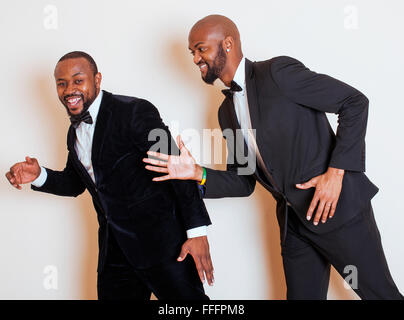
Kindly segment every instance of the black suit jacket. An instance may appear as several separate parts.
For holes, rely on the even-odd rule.
[[[63,196],[78,196],[87,188],[92,197],[99,221],[99,257],[98,272],[102,270],[106,255],[109,232],[112,232],[124,253],[133,266],[140,268],[150,267],[178,255],[182,244],[187,239],[185,230],[211,223],[206,209],[195,182],[175,180],[163,182],[152,182],[155,174],[145,169],[141,158],[148,157],[146,153],[156,142],[149,138],[150,130],[161,129],[169,137],[166,141],[160,138],[160,146],[170,152],[179,153],[167,127],[163,124],[157,109],[148,101],[132,97],[114,95],[104,91],[94,131],[92,151],[92,163],[96,180],[95,184],[78,159],[74,146],[76,138],[74,128],[70,126],[67,139],[68,157],[64,171],[56,171],[46,168],[48,176],[44,185],[39,188],[32,186],[34,190],[41,191]]]
[[[365,175],[365,139],[368,111],[368,100],[361,92],[350,86],[329,76],[311,71],[300,62],[285,55],[261,62],[252,62],[246,59],[246,85],[252,128],[256,130],[257,145],[274,182],[272,184],[258,168],[252,175],[237,175],[237,168],[241,166],[234,157],[237,147],[246,149],[245,145],[238,146],[227,138],[229,156],[234,163],[227,166],[227,171],[207,170],[205,198],[214,198],[249,196],[253,191],[257,180],[271,192],[277,201],[277,211],[278,221],[282,230],[285,224],[284,217],[287,202],[294,208],[303,224],[315,233],[324,233],[335,229],[354,217],[379,190]],[[342,189],[334,217],[314,227],[312,220],[308,222],[305,217],[316,189],[301,190],[296,188],[295,184],[301,183],[325,172],[329,166],[345,170]],[[232,98],[227,97],[219,108],[218,117],[222,130],[229,129],[233,131],[240,128],[235,112]],[[326,118],[326,112],[338,114],[340,119],[336,136]]]

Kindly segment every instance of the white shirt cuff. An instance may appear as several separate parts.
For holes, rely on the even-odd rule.
[[[47,178],[47,172],[45,168],[41,166],[41,170],[40,175],[31,183],[36,187],[42,187],[45,182],[46,182]]]
[[[186,231],[187,235],[187,239],[192,238],[203,236],[206,236],[207,234],[207,226],[202,226],[194,228],[193,228]]]

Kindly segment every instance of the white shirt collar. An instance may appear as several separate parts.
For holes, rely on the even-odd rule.
[[[99,94],[90,106],[88,110],[93,120],[93,124],[95,124],[96,120],[100,107],[103,95],[103,91],[101,90],[100,90]]]
[[[241,88],[242,86],[243,92],[245,89],[245,58],[244,56],[240,62],[233,79]]]

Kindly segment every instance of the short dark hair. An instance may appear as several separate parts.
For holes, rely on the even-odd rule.
[[[65,60],[70,59],[79,58],[83,58],[87,60],[90,64],[90,66],[95,76],[98,72],[98,69],[96,64],[93,58],[88,54],[84,52],[80,51],[72,51],[74,52],[70,52],[64,55],[59,59],[58,63]]]

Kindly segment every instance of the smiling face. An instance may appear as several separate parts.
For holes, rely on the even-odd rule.
[[[211,33],[207,34],[199,29],[191,30],[189,37],[189,49],[193,57],[193,61],[200,69],[202,78],[206,83],[211,84],[217,79],[221,77],[222,73],[226,66],[227,58],[223,45],[223,35],[219,33]]]
[[[91,68],[91,64],[84,58],[80,57],[81,58],[73,58],[60,61],[56,66],[54,75],[56,81],[57,91],[59,99],[66,108],[69,115],[74,116],[78,115],[89,107],[95,99],[100,91],[101,75],[100,73],[94,74],[94,70]]]
[[[243,57],[241,46],[240,35],[236,25],[227,17],[219,15],[210,15],[196,22],[190,31],[188,39],[189,45],[189,49],[194,57],[193,60],[200,70],[202,78],[206,83],[211,84],[218,78],[229,88],[241,60]]]

